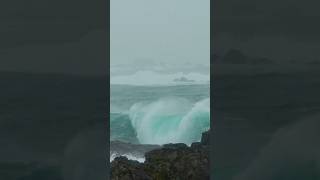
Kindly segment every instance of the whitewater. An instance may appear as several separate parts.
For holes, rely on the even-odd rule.
[[[166,98],[150,103],[151,104],[138,103],[132,106],[129,116],[132,125],[137,135],[138,140],[142,144],[154,144],[181,143],[190,144],[193,142],[199,141],[201,137],[201,133],[209,129],[210,125],[210,100],[207,98],[192,105],[188,100],[180,98]]]
[[[118,141],[135,144],[152,144],[161,145],[171,143],[183,143],[190,145],[191,143],[200,141],[202,133],[210,128],[210,103],[209,90],[210,88],[208,84],[195,84],[191,85],[161,86],[143,86],[121,85],[111,85],[110,130],[110,141]],[[140,162],[144,162],[144,157],[136,157],[128,152],[122,154],[129,158]],[[119,154],[111,154],[112,160]]]
[[[209,76],[208,74],[194,73],[196,72],[186,73],[180,72],[174,73],[170,73],[166,74],[160,73],[153,71],[143,70],[145,71],[140,71],[136,72],[133,74],[127,75],[111,76],[110,83],[116,85],[125,85],[146,86],[170,86],[174,85],[191,84],[208,84],[210,80]]]

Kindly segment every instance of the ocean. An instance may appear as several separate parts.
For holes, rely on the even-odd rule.
[[[210,88],[208,84],[200,85],[187,85],[165,86],[143,86],[121,85],[111,85],[110,106],[110,140],[136,144],[155,144],[160,145],[170,143],[182,143],[189,144],[200,140],[202,132],[210,128]]]

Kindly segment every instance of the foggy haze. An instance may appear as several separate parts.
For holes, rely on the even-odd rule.
[[[152,71],[162,73],[176,73],[180,72],[187,73],[195,72],[205,74],[209,74],[210,52],[210,0],[195,1],[189,0],[164,0],[160,1],[152,0],[139,0],[135,1],[125,0],[111,0],[110,25],[110,52],[111,78],[120,75],[129,75],[141,71]]]

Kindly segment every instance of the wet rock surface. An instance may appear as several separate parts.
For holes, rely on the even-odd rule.
[[[119,157],[115,158],[111,165],[111,180],[124,180],[128,179],[133,180],[154,180],[152,179],[161,180],[168,180],[166,179],[175,180],[183,180],[187,179],[194,180],[204,180],[209,179],[209,131],[202,134],[201,142],[197,142],[193,143],[190,147],[186,145],[181,143],[175,144],[169,144],[163,145],[163,147],[159,149],[155,149],[150,151],[145,154],[145,163],[140,163],[136,161],[129,160],[125,157]]]
[[[111,141],[110,144],[110,156],[112,156],[114,154],[118,155],[116,156],[126,155],[130,154],[136,157],[144,157],[144,154],[149,151],[160,148],[162,147],[159,145],[145,145],[126,143],[118,141]]]

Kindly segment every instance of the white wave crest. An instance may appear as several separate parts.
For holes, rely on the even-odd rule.
[[[138,103],[132,106],[130,110],[130,120],[137,134],[138,141],[142,144],[155,144],[178,143],[190,144],[200,140],[202,132],[208,130],[210,126],[210,98],[205,99],[193,104],[184,99],[178,98],[168,98],[159,100],[150,104]]]
[[[171,74],[165,74],[159,73],[152,71],[139,71],[131,75],[126,75],[112,76],[110,82],[112,83],[110,84],[129,85],[145,86],[156,85],[168,85],[187,84],[208,84],[210,80],[210,79],[209,75],[202,74],[198,73],[184,73],[180,72]]]
[[[130,160],[139,161],[137,162],[143,163],[145,162],[145,158],[143,157],[138,157],[132,154],[121,154],[114,153],[110,154],[110,162],[112,162],[115,158],[120,156],[124,156],[128,158]]]

